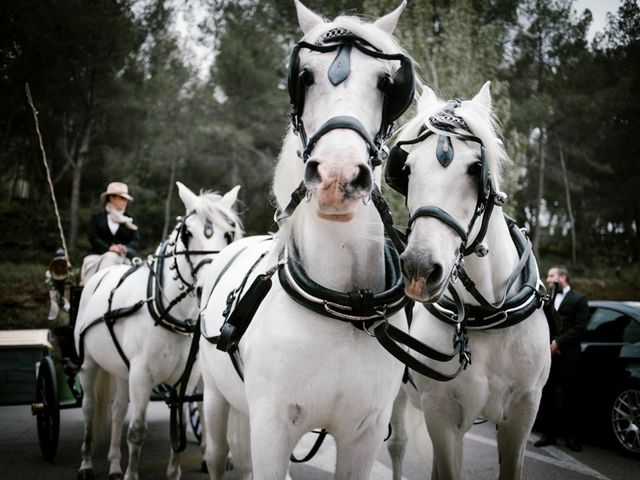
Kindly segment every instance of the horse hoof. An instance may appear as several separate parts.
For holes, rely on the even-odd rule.
[[[202,461],[200,471],[203,473],[208,473],[208,469],[207,465],[205,461]]]
[[[108,478],[110,480],[123,480],[124,477],[122,473],[113,473],[115,474],[110,474]]]
[[[227,458],[225,462],[225,471],[232,471],[234,468],[233,462],[231,458]]]
[[[94,473],[92,469],[83,469],[78,472],[77,476],[77,480],[94,480]]]

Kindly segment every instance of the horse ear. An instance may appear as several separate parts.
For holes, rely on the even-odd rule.
[[[399,7],[394,10],[388,14],[380,18],[374,22],[374,25],[387,33],[392,34],[396,28],[397,22],[407,3],[406,0],[403,0]]]
[[[487,81],[473,99],[473,101],[481,105],[487,110],[491,110],[492,106],[492,102],[491,98],[490,87],[491,82]]]
[[[242,187],[239,185],[237,185],[234,187],[222,197],[220,201],[222,205],[226,207],[231,210],[235,202],[236,202],[239,190]]]
[[[422,94],[418,102],[418,111],[421,111],[428,107],[428,106],[438,102],[438,98],[435,92],[428,86],[424,85]]]
[[[183,184],[177,180],[176,184],[178,188],[178,192],[179,196],[186,208],[186,211],[189,212],[195,209],[195,207],[198,201],[198,196],[195,194],[187,187]]]
[[[299,0],[294,0],[299,24],[304,34],[306,34],[315,27],[320,24],[325,22],[322,18],[302,4]]]

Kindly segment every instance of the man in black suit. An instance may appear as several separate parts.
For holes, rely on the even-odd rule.
[[[93,214],[90,220],[89,231],[89,238],[92,249],[83,261],[81,280],[81,284],[85,284],[91,276],[99,270],[108,266],[126,263],[137,254],[140,237],[135,220],[130,214],[124,215],[129,201],[133,201],[133,197],[129,195],[127,185],[121,182],[112,182],[108,186],[106,191],[102,193],[100,197],[105,203],[104,210]]]
[[[557,433],[564,433],[566,446],[573,451],[582,451],[578,438],[579,420],[577,413],[580,400],[578,378],[580,359],[580,343],[589,315],[588,298],[570,288],[569,271],[563,266],[554,266],[548,271],[547,283],[551,289],[554,282],[558,282],[558,290],[554,304],[560,324],[556,326],[556,333],[551,342],[550,349],[552,360],[549,378],[543,390],[540,409],[542,436],[534,445],[538,447],[555,444]],[[562,389],[561,404],[562,419],[560,426],[556,414],[556,388]]]

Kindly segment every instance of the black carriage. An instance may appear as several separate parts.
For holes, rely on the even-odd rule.
[[[83,395],[77,372],[77,355],[74,344],[73,333],[82,287],[72,286],[70,290],[70,300],[69,325],[59,326],[49,329],[15,330],[0,331],[0,406],[19,405],[31,405],[32,414],[36,417],[39,445],[43,459],[48,462],[53,462],[57,453],[60,431],[60,410],[81,407]],[[151,401],[165,401],[172,407],[171,436],[174,447],[184,446],[185,434],[182,418],[179,412],[183,402],[178,402],[169,385],[159,385],[152,390]],[[188,402],[189,423],[196,438],[200,442],[202,431],[197,401],[202,401],[202,394],[196,391],[184,397],[183,401]]]

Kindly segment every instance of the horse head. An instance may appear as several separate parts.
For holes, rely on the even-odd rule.
[[[430,302],[438,300],[461,264],[465,256],[475,252],[479,257],[486,253],[484,245],[480,243],[487,231],[488,221],[494,206],[504,204],[506,197],[497,190],[500,166],[507,158],[501,143],[496,136],[496,129],[492,114],[490,90],[488,81],[473,99],[462,101],[457,99],[445,102],[437,98],[434,92],[426,86],[418,106],[418,115],[407,124],[399,141],[390,153],[385,174],[389,185],[406,196],[410,216],[408,245],[401,257],[406,294],[417,301]]]
[[[176,182],[179,196],[185,207],[185,217],[178,217],[178,222],[175,228],[175,243],[181,242],[182,246],[177,248],[184,253],[186,258],[196,272],[203,264],[203,256],[209,256],[217,253],[233,241],[241,237],[243,233],[241,223],[237,213],[234,208],[240,186],[236,186],[222,196],[216,193],[206,192],[197,195],[180,182]],[[197,264],[191,263],[195,260],[199,260]]]
[[[306,187],[307,199],[314,205],[317,216],[330,221],[346,222],[353,218],[359,201],[370,196],[374,183],[374,168],[381,164],[380,155],[382,145],[395,119],[401,115],[413,99],[415,84],[412,61],[403,54],[391,35],[406,2],[390,13],[371,23],[366,23],[354,16],[341,16],[328,23],[296,0],[299,23],[304,33],[303,39],[294,46],[289,62],[288,87],[292,107],[292,130],[285,143],[274,182],[274,190],[281,205],[286,205],[288,197],[301,180]],[[292,168],[300,174],[295,176],[291,174]],[[293,158],[284,165],[283,158]]]

